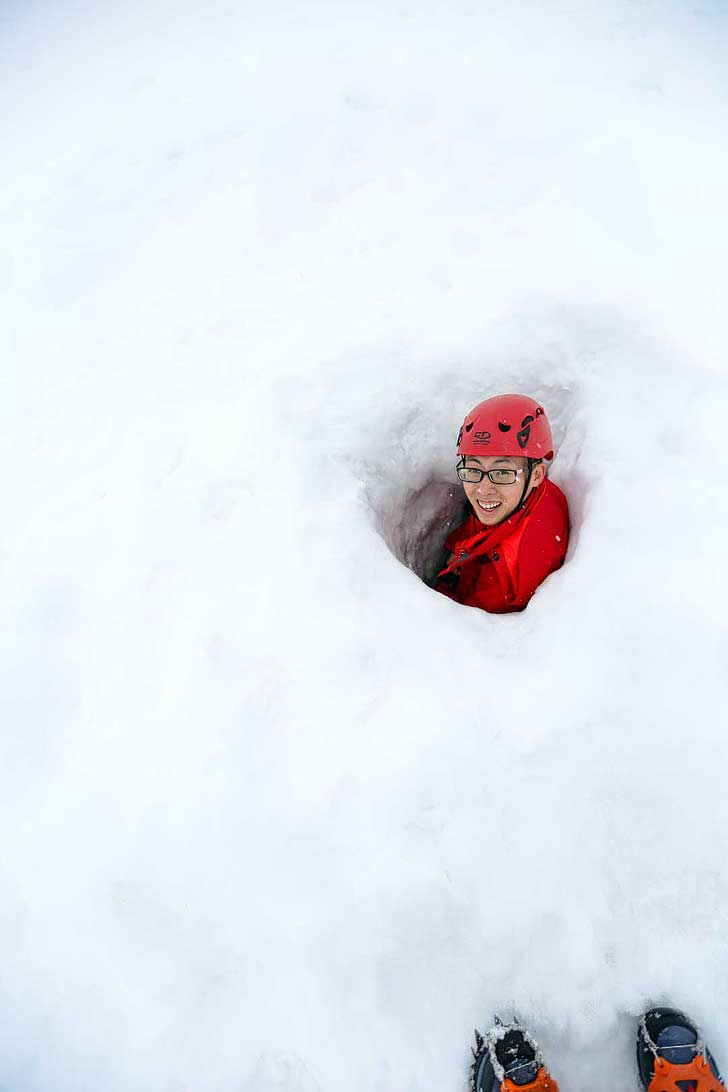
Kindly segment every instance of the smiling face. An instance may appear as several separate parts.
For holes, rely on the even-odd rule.
[[[513,484],[494,484],[485,474],[479,483],[463,482],[463,488],[476,516],[480,522],[489,527],[498,525],[510,516],[518,506],[522,496],[528,471],[528,460],[524,457],[479,457],[467,456],[464,461],[465,466],[477,468],[484,471],[506,469],[516,471],[517,475],[516,480]],[[544,480],[546,471],[542,463],[538,463],[534,466],[526,497]]]

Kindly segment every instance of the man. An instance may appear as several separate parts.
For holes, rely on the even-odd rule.
[[[496,614],[523,610],[546,577],[562,565],[568,545],[569,522],[567,501],[561,490],[548,480],[545,460],[552,460],[554,453],[550,426],[544,408],[530,396],[511,394],[493,397],[479,404],[465,418],[457,441],[457,472],[472,510],[467,519],[448,538],[444,547],[455,556],[438,575],[435,589],[455,600]]]

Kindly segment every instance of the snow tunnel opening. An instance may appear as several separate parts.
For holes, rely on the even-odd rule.
[[[445,407],[438,401],[431,405],[420,405],[392,427],[395,433],[379,460],[367,460],[365,492],[377,530],[393,555],[429,586],[434,586],[437,574],[445,565],[447,556],[444,546],[447,537],[466,517],[470,510],[462,485],[456,474],[455,437],[463,417],[470,407],[495,392],[475,385],[456,404]],[[556,458],[548,467],[548,475],[566,492],[571,514],[570,556],[578,538],[588,485],[578,466],[583,439],[580,427],[572,427],[573,390],[563,386],[547,389],[534,384],[530,393],[546,406],[554,437]],[[506,389],[524,389],[524,382],[506,384]]]
[[[447,480],[446,476],[436,468],[432,468],[423,483],[417,487],[406,489],[389,510],[379,511],[379,531],[392,553],[427,584],[433,586],[438,573],[445,564],[446,554],[444,545],[449,533],[466,517],[468,505],[462,489],[457,482]]]

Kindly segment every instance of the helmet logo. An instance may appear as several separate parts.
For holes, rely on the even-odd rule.
[[[488,431],[479,431],[475,433],[474,442],[476,444],[485,445],[489,445],[491,440],[491,433]]]
[[[498,427],[501,432],[506,433],[510,431],[512,426],[509,424],[498,421]]]
[[[523,418],[521,425],[521,428],[517,434],[517,439],[521,448],[524,448],[528,442],[531,429],[531,424],[534,420],[533,415],[528,415]]]

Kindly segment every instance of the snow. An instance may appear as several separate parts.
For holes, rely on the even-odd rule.
[[[155,0],[108,5],[5,2],[0,17],[4,168],[0,176],[1,395],[0,656],[0,1086],[8,1091],[409,1092],[466,1087],[470,1029],[497,1011],[529,1020],[563,1091],[638,1087],[631,1048],[636,1017],[648,1001],[673,1000],[700,1020],[718,1060],[728,1065],[725,671],[726,383],[726,9],[722,3],[516,2],[265,4]],[[574,525],[568,559],[522,615],[492,616],[456,605],[427,587],[446,528],[461,509],[452,453],[460,421],[475,401],[516,388],[545,401],[559,445],[552,476],[569,497]]]

